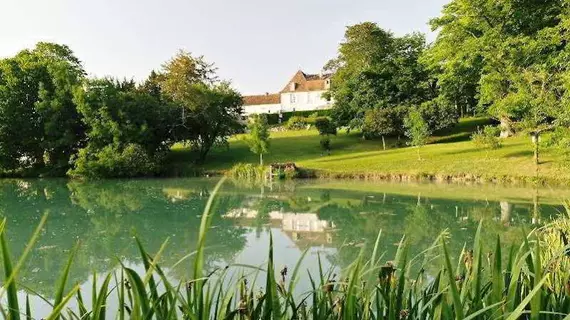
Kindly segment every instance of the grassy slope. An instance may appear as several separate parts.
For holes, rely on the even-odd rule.
[[[535,168],[532,158],[532,147],[528,138],[523,136],[511,138],[504,141],[503,148],[489,152],[488,159],[485,151],[477,149],[469,139],[472,132],[479,126],[486,123],[487,119],[473,118],[462,120],[455,128],[435,135],[431,143],[421,149],[422,160],[418,160],[415,148],[392,148],[384,151],[380,140],[369,141],[363,140],[358,133],[347,134],[343,132],[332,138],[332,155],[322,157],[319,142],[320,137],[316,131],[293,131],[272,133],[270,153],[265,156],[266,162],[295,162],[298,166],[336,175],[373,174],[383,175],[390,174],[418,175],[422,174],[459,176],[468,175],[487,177],[512,177],[529,179],[535,176]],[[250,152],[241,135],[231,139],[229,150],[214,150],[209,157],[205,166],[205,170],[220,171],[227,170],[234,164],[240,162],[258,162],[258,157]],[[562,167],[560,158],[554,153],[544,150],[541,155],[540,175],[549,180],[570,180],[570,169]],[[192,156],[188,150],[179,146],[174,147],[171,161],[176,162],[189,162]],[[395,141],[388,141],[389,146]]]

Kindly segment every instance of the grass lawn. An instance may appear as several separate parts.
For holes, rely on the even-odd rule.
[[[322,155],[319,142],[320,138],[316,130],[272,132],[270,153],[264,156],[266,163],[279,162],[295,162],[298,166],[334,176],[367,175],[396,175],[473,176],[488,178],[499,178],[510,177],[528,180],[536,176],[531,140],[526,136],[515,137],[503,140],[503,147],[497,150],[490,151],[487,158],[486,151],[477,149],[470,140],[470,136],[477,127],[488,123],[488,119],[480,118],[462,119],[454,128],[434,134],[431,143],[420,149],[422,160],[418,160],[416,149],[411,147],[394,148],[395,140],[387,140],[388,149],[384,151],[380,140],[363,140],[358,132],[341,132],[335,137],[331,137],[332,147],[331,155]],[[251,153],[241,134],[231,138],[229,149],[217,149],[212,151],[203,168],[210,171],[225,171],[238,162],[254,163],[258,162],[258,156]],[[543,149],[541,155],[540,176],[548,180],[570,181],[570,167],[564,166],[561,158],[553,151]],[[175,145],[170,160],[173,164],[191,163],[192,153],[181,145]]]

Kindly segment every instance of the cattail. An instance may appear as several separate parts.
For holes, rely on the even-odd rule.
[[[287,266],[284,266],[282,270],[280,272],[282,279],[282,281],[284,284],[287,274],[288,271]]]
[[[389,261],[385,265],[381,267],[379,272],[378,279],[380,284],[385,285],[391,282],[391,280],[395,272],[395,269],[393,263]]]

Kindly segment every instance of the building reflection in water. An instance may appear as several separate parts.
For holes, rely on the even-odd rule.
[[[333,241],[333,233],[336,225],[330,221],[320,220],[316,213],[298,213],[278,211],[271,211],[265,216],[272,228],[280,228],[298,247],[321,246],[331,246]],[[253,226],[260,215],[258,210],[247,208],[239,208],[228,211],[223,217],[227,219],[235,219],[239,225],[248,226]]]

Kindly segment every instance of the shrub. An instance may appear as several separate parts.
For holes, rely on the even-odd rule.
[[[315,118],[315,125],[318,130],[320,135],[328,135],[330,134],[335,135],[337,134],[337,130],[336,126],[332,120],[327,117],[317,117],[319,118]]]
[[[489,150],[497,149],[501,147],[501,142],[499,138],[500,133],[500,129],[498,127],[490,126],[485,126],[482,131],[480,128],[477,132],[472,135],[472,140],[478,148],[485,149],[487,153],[487,158]]]
[[[321,148],[326,151],[330,151],[331,147],[331,141],[329,137],[327,136],[323,136],[320,141]]]
[[[266,169],[265,167],[260,165],[247,163],[238,163],[231,168],[226,174],[227,176],[237,180],[254,181],[262,181],[265,179]]]
[[[287,129],[292,130],[301,130],[306,128],[308,124],[307,119],[307,118],[302,117],[298,116],[294,116],[289,119],[285,125]]]
[[[73,160],[74,168],[69,171],[69,175],[77,177],[94,178],[126,178],[157,175],[162,157],[153,157],[146,152],[143,147],[137,144],[128,144],[123,147],[115,145],[108,145],[100,150],[94,151],[89,148],[85,148],[80,150],[76,159]]]
[[[281,116],[282,123],[287,123],[289,119],[293,117],[314,118],[320,116],[329,116],[332,112],[329,110],[320,110],[316,111],[313,110],[309,111],[282,112]],[[277,113],[266,114],[269,125],[275,125],[279,124],[279,114]]]

